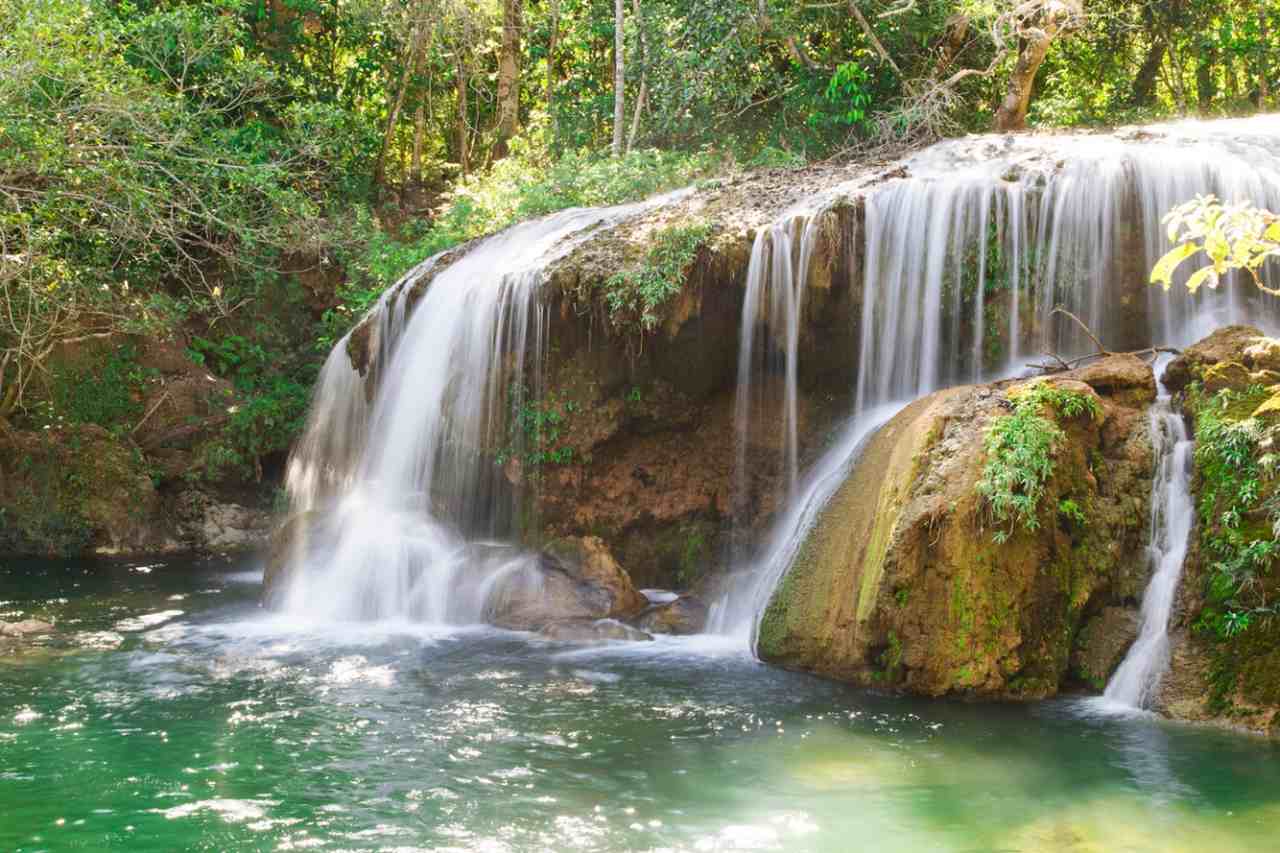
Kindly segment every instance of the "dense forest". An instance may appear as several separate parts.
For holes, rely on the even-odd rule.
[[[1023,0],[730,0],[11,0],[0,2],[0,418],[30,426],[86,420],[128,431],[144,416],[136,386],[146,379],[128,335],[171,341],[235,387],[219,440],[202,450],[202,477],[260,475],[259,459],[285,449],[296,433],[321,354],[406,268],[438,251],[521,219],[574,205],[618,202],[738,169],[796,167],[817,159],[862,157],[963,132],[1126,123],[1180,115],[1218,116],[1263,110],[1275,99],[1280,4],[1271,0]],[[50,358],[70,341],[112,341],[112,349],[89,368],[58,368]],[[64,387],[91,375],[99,381],[91,400]]]

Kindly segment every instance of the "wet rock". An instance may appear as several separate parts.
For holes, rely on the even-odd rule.
[[[491,587],[485,606],[485,620],[496,626],[513,630],[540,630],[554,623],[595,621],[609,617],[612,599],[605,590],[579,581],[555,565],[531,559],[524,564],[497,577]]]
[[[628,573],[617,562],[602,539],[593,536],[561,538],[547,545],[544,551],[544,557],[569,576],[607,595],[609,600],[607,617],[628,617],[640,612],[648,605],[648,601],[634,586]]]
[[[1035,508],[1035,529],[1005,521],[999,528],[1008,541],[996,541],[997,523],[976,487],[985,474],[987,430],[1029,383],[957,388],[937,393],[909,405],[875,435],[806,538],[762,618],[757,646],[763,659],[867,686],[889,687],[924,695],[955,694],[1025,699],[1054,695],[1068,673],[1071,651],[1084,614],[1123,600],[1146,579],[1127,575],[1149,570],[1145,554],[1153,460],[1145,410],[1154,390],[1149,367],[1135,359],[1109,359],[1088,369],[1043,379],[1062,389],[1090,396],[1099,403],[1099,417],[1070,417],[1045,409],[1063,433],[1053,451],[1053,471]]]
[[[1139,615],[1134,609],[1112,606],[1103,608],[1086,622],[1078,635],[1071,659],[1071,670],[1074,675],[1097,690],[1103,689],[1137,636],[1139,628]]]
[[[271,533],[268,540],[268,552],[263,581],[263,600],[269,602],[278,597],[285,586],[290,567],[301,563],[309,552],[315,540],[318,528],[322,521],[322,514],[314,510],[295,514],[288,518]]]
[[[55,627],[50,623],[35,619],[26,619],[21,621],[11,622],[0,621],[0,637],[15,638],[23,638],[51,633]]]
[[[546,626],[539,632],[543,637],[560,642],[583,643],[652,641],[653,637],[649,634],[613,619],[590,621],[582,620],[555,622]]]
[[[656,605],[645,611],[635,623],[641,630],[653,633],[676,635],[689,635],[701,633],[705,627],[709,613],[705,604],[697,598],[689,597],[680,597],[673,601]]]
[[[1171,391],[1180,391],[1193,380],[1203,379],[1205,370],[1210,366],[1225,362],[1237,362],[1251,370],[1255,365],[1251,356],[1246,355],[1246,351],[1253,350],[1263,356],[1263,360],[1269,362],[1271,349],[1260,329],[1245,325],[1233,325],[1219,328],[1207,337],[1185,350],[1166,367],[1162,380]],[[1266,369],[1272,369],[1269,364],[1257,364]]]

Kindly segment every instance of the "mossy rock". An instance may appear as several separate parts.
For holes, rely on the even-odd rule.
[[[1000,525],[1009,537],[1000,543],[986,503],[975,487],[983,476],[986,430],[1022,389],[1015,385],[964,387],[940,392],[908,405],[874,436],[809,533],[763,615],[756,642],[763,659],[864,685],[888,687],[925,695],[953,694],[1023,699],[1053,695],[1068,677],[1071,653],[1085,614],[1122,600],[1119,590],[1141,585],[1125,578],[1127,566],[1143,566],[1152,461],[1145,407],[1155,391],[1149,368],[1123,364],[1092,371],[1097,389],[1074,372],[1052,380],[1059,388],[1093,396],[1103,389],[1098,418],[1056,416],[1062,435],[1032,528]],[[1069,497],[1082,519],[1064,517],[1057,508]]]
[[[0,553],[43,555],[61,557],[90,553],[117,554],[142,553],[173,547],[172,530],[160,511],[158,496],[141,453],[128,439],[116,437],[97,426],[85,425],[33,432],[0,431]]]

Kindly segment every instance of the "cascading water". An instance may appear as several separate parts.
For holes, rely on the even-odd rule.
[[[1168,627],[1194,521],[1194,504],[1190,489],[1193,446],[1182,415],[1173,408],[1171,396],[1162,385],[1160,395],[1150,410],[1151,433],[1157,460],[1156,473],[1152,489],[1149,551],[1153,572],[1143,598],[1139,635],[1108,684],[1103,698],[1105,703],[1125,708],[1146,708],[1155,695],[1168,664],[1170,648]],[[1157,372],[1164,364],[1157,363]]]
[[[573,209],[519,225],[481,241],[437,273],[434,259],[425,262],[389,291],[363,324],[372,370],[377,372],[376,394],[368,401],[366,380],[351,364],[349,335],[334,348],[319,382],[307,431],[289,466],[288,485],[295,510],[315,513],[307,548],[277,601],[291,615],[313,619],[397,619],[438,623],[471,622],[481,618],[491,581],[497,574],[522,570],[532,557],[476,544],[475,536],[512,536],[512,488],[488,451],[519,436],[506,436],[507,413],[518,409],[528,394],[535,394],[546,344],[547,308],[536,299],[544,268],[592,231],[665,201],[659,197],[643,204],[603,209]]]
[[[1191,296],[1178,281],[1168,294],[1148,285],[1149,268],[1171,247],[1161,220],[1168,210],[1203,193],[1230,200],[1248,199],[1265,208],[1280,209],[1280,115],[1209,123],[1187,122],[1116,136],[988,136],[941,143],[904,162],[905,178],[849,191],[864,197],[862,298],[853,424],[869,424],[889,410],[943,387],[1013,375],[1040,354],[1079,355],[1096,349],[1083,329],[1053,311],[1060,306],[1075,314],[1112,349],[1187,345],[1222,323],[1247,321],[1271,330],[1280,327],[1280,305],[1240,279]],[[751,637],[775,588],[833,488],[819,472],[835,477],[849,468],[869,427],[850,426],[805,481],[747,569],[715,608],[714,630]],[[796,314],[782,314],[788,324],[798,317],[807,276],[765,261],[764,239],[776,246],[796,229],[794,213],[757,237],[746,296],[739,380],[739,436],[750,434],[741,395],[760,379],[752,329],[762,293],[784,292]],[[794,423],[798,351],[787,345],[779,371],[785,378],[786,424]],[[1280,273],[1271,267],[1269,286],[1280,286]],[[789,437],[783,452],[794,455],[797,443]],[[799,337],[786,325],[787,344]],[[807,271],[812,243],[800,264]]]
[[[734,418],[737,446],[737,500],[740,505],[750,499],[747,475],[747,449],[754,439],[753,432],[771,420],[763,380],[774,374],[782,377],[780,408],[780,444],[787,498],[794,498],[799,473],[798,450],[798,349],[804,288],[816,239],[816,218],[795,216],[761,229],[756,235],[748,265],[740,331],[738,374]],[[801,235],[796,247],[795,234]]]

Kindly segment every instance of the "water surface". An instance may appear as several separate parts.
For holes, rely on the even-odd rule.
[[[0,618],[52,617],[58,633],[18,655],[0,655],[0,850],[52,850],[813,851],[1239,851],[1275,849],[1280,832],[1280,752],[1266,740],[1137,718],[1091,718],[1070,701],[1021,706],[926,702],[880,696],[759,665],[723,643],[702,639],[581,650],[484,628],[437,630],[411,625],[303,625],[282,623],[258,608],[258,574],[228,565],[7,563],[0,567]]]

